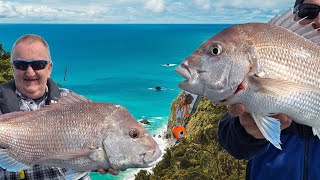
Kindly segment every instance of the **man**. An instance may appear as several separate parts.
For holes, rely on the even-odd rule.
[[[0,114],[8,113],[16,111],[32,111],[55,102],[62,96],[66,96],[69,92],[69,90],[61,88],[59,89],[50,77],[53,65],[51,59],[48,45],[44,39],[39,36],[31,34],[29,34],[19,38],[13,46],[12,50],[11,59],[13,67],[14,80],[1,84],[0,89]],[[53,167],[33,166],[33,168],[20,172],[15,173],[6,171],[4,169],[0,169],[0,179],[65,179],[65,169]],[[107,170],[101,169],[97,170],[102,174],[106,174],[108,171],[112,174],[116,175],[120,172],[111,168]],[[89,174],[81,179],[90,179]]]
[[[288,179],[292,180],[297,179],[320,179],[320,141],[318,137],[313,135],[311,127],[299,124],[292,121],[288,116],[281,114],[275,116],[281,122],[281,141],[283,150],[279,150],[269,143],[263,136],[259,130],[253,119],[249,114],[245,112],[245,107],[241,104],[236,104],[231,107],[228,112],[220,121],[219,126],[218,139],[221,146],[225,149],[233,156],[238,159],[244,159],[249,160],[248,162],[246,174],[246,179]],[[306,24],[314,21],[314,28],[320,28],[320,19],[319,15],[320,9],[320,0],[297,0],[295,4],[295,10],[298,11],[296,19],[297,20],[307,17],[307,18],[299,23]]]

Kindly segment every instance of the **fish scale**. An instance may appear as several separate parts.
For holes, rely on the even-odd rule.
[[[198,49],[205,49],[208,51],[201,51],[197,50],[177,67],[176,71],[188,80],[179,84],[180,88],[189,92],[205,96],[215,103],[230,105],[237,103],[244,103],[246,111],[250,113],[264,137],[279,149],[281,149],[280,142],[280,122],[270,116],[278,113],[287,114],[292,120],[312,127],[314,134],[320,136],[320,77],[320,63],[319,59],[320,55],[320,33],[313,29],[312,24],[302,25],[294,21],[295,15],[292,10],[288,10],[283,16],[273,18],[269,23],[251,23],[232,26],[220,32],[202,44]]]
[[[320,76],[319,59],[320,55],[319,46],[292,32],[281,27],[273,26],[269,24],[263,24],[264,27],[262,31],[264,31],[272,29],[272,33],[266,36],[261,36],[261,34],[248,32],[248,36],[252,37],[252,42],[257,41],[258,46],[255,51],[256,58],[259,62],[257,69],[259,69],[265,73],[264,78],[274,78],[280,80],[290,81],[295,83],[309,85],[313,87],[320,88],[320,78],[315,78]],[[319,123],[314,120],[320,118],[320,98],[319,93],[297,93],[294,95],[280,96],[271,100],[267,97],[271,95],[263,93],[259,96],[257,92],[252,91],[252,92],[249,91],[238,95],[236,99],[230,101],[231,104],[241,102],[243,98],[240,96],[247,96],[258,100],[254,103],[249,101],[244,102],[249,107],[245,108],[250,112],[259,112],[264,113],[268,112],[275,113],[281,113],[289,115],[296,122],[308,125],[312,127],[320,128]],[[255,24],[242,25],[241,29],[246,29],[246,26],[258,26]],[[273,106],[273,102],[277,102],[278,106]],[[287,47],[289,43],[291,47]],[[298,62],[294,60],[298,58]],[[253,93],[257,96],[252,96]],[[301,48],[304,51],[300,51]],[[268,103],[263,103],[265,101]]]
[[[98,136],[98,132],[102,129],[98,126],[104,120],[103,116],[97,114],[89,110],[90,104],[80,104],[76,107],[87,112],[86,117],[80,118],[80,115],[71,115],[77,108],[70,109],[67,107],[61,111],[59,110],[54,110],[45,118],[31,114],[31,117],[21,117],[20,122],[14,124],[5,122],[1,124],[0,133],[0,139],[7,139],[7,141],[2,142],[1,147],[9,147],[12,149],[11,153],[16,156],[16,160],[26,162],[31,164],[33,162],[38,158],[47,156],[53,153],[58,153],[63,152],[74,151],[80,148],[86,148],[83,146],[91,144],[92,138]],[[61,149],[54,149],[55,145],[59,145]],[[34,150],[26,154],[25,149]],[[91,121],[87,121],[88,117],[92,117]],[[27,121],[31,118],[33,123]],[[63,115],[63,120],[58,118]],[[15,143],[12,142],[12,139],[16,139]]]

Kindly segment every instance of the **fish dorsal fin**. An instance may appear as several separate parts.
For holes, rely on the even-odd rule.
[[[309,23],[309,24],[302,26],[296,30],[294,32],[298,34],[307,38],[307,35],[312,32],[316,31],[316,29],[314,29],[312,23]]]
[[[316,36],[310,39],[310,40],[315,43],[319,45],[320,45],[320,36]]]
[[[37,110],[36,111],[39,112],[44,112],[48,110],[54,109],[58,107],[59,107],[76,103],[80,103],[93,102],[90,100],[89,99],[70,91],[67,96],[62,96],[59,100],[58,98],[58,102],[50,102],[53,104],[49,105],[46,105],[43,107]],[[19,119],[19,117],[26,116],[28,115],[33,116],[35,111],[28,111],[23,112],[21,111],[16,111],[18,112],[14,112],[3,114],[0,117],[0,123],[10,121],[12,118]]]
[[[21,112],[23,111],[16,111],[18,112],[14,112],[3,114],[0,116],[0,123],[10,119],[13,118],[15,118],[30,114],[34,113],[31,111]]]
[[[293,14],[293,10],[292,8],[288,10],[287,10],[284,14],[280,16],[276,15],[274,18],[269,21],[269,24],[274,24],[272,25],[280,26],[286,28],[288,28],[291,24],[295,22],[294,20],[295,14]]]
[[[7,150],[8,149],[0,149],[0,166],[8,171],[13,172],[19,172],[19,171],[31,168],[31,166],[24,164],[16,160],[12,157],[9,154]]]
[[[91,100],[85,97],[75,93],[71,91],[66,95],[68,96],[63,96],[59,99],[58,100],[58,104],[62,105],[65,104],[79,103],[84,102],[92,102]]]
[[[271,24],[275,24],[275,22],[279,17],[279,15],[275,15],[268,23]]]
[[[71,91],[69,92],[67,96],[62,96],[59,100],[58,98],[58,102],[53,102],[51,103],[53,104],[44,106],[44,107],[37,110],[35,111],[44,111],[55,108],[58,106],[61,106],[76,103],[92,102],[91,100],[83,96],[77,94]],[[14,118],[21,117],[26,115],[30,115],[34,114],[34,111],[25,111],[27,112],[17,111],[19,112],[14,112],[3,114],[0,117],[0,122]]]
[[[284,14],[280,16],[277,15],[267,23],[277,26],[282,27],[291,31],[295,33],[308,39],[318,45],[320,45],[320,34],[319,29],[314,29],[313,24],[315,23],[314,22],[304,25],[303,25],[299,23],[307,17],[301,19],[297,21],[294,20],[295,17],[297,12],[294,13],[293,9],[292,8],[288,10],[284,13]]]
[[[88,103],[92,102],[91,100],[81,95],[75,93],[71,91],[69,91],[69,93],[65,96],[60,96],[62,97],[58,99],[58,102],[54,101],[49,105],[47,105],[37,110],[38,111],[44,111],[52,109],[63,106],[75,104],[84,103]]]

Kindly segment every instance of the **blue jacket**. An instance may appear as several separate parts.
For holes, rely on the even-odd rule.
[[[287,179],[294,180],[309,180],[320,179],[320,141],[318,137],[313,135],[310,127],[293,122],[289,127],[281,132],[281,143],[282,151],[276,148],[266,140],[259,140],[254,138],[246,132],[246,131],[240,124],[238,117],[230,117],[227,113],[219,122],[218,140],[220,145],[235,158],[249,160],[248,163],[246,173],[246,179],[253,180]]]

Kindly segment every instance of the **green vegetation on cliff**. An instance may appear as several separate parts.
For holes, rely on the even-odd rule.
[[[0,58],[1,60],[5,60],[10,59],[10,52],[4,50],[2,43],[0,43]]]
[[[11,66],[10,57],[10,52],[4,50],[1,42],[0,44],[0,84],[2,83],[10,80],[13,79],[13,74]]]
[[[227,110],[225,106],[212,104],[208,99],[202,98],[195,113],[186,120],[186,128],[187,134],[186,138],[173,146],[167,149],[162,159],[153,169],[153,175],[143,169],[137,174],[135,179],[139,180],[160,179],[215,179],[219,180],[232,179],[245,179],[245,173],[246,161],[237,160],[231,156],[218,145],[217,135],[218,129],[218,122],[220,118]],[[175,108],[179,102],[178,103],[178,98],[172,102],[170,118],[168,125],[168,133],[173,128],[176,123],[176,120],[174,116]]]

